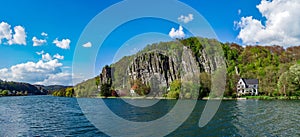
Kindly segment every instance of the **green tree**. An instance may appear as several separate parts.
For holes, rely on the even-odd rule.
[[[4,96],[8,96],[9,90],[3,90],[1,94]]]
[[[178,99],[179,97],[179,96],[181,89],[181,80],[174,80],[170,85],[170,90],[167,95],[168,98],[174,98]]]
[[[97,89],[100,83],[100,77],[98,76],[96,77],[95,78],[95,82]]]
[[[106,97],[111,96],[110,84],[102,84],[100,90],[100,92],[101,96],[105,96]]]
[[[68,88],[66,88],[65,91],[66,92],[65,95],[67,97],[73,97],[74,91],[74,89],[70,87]]]
[[[291,66],[288,71],[282,74],[279,79],[278,84],[278,89],[283,92],[281,92],[281,93],[286,96],[286,95],[291,96],[300,96],[300,64],[294,64],[296,65]]]

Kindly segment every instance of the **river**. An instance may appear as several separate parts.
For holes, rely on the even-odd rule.
[[[206,101],[198,101],[195,108],[192,112],[179,128],[172,132],[167,136],[300,136],[300,100],[241,100],[237,101],[223,101],[216,114],[210,122],[205,126],[201,128],[197,125],[202,111],[205,105]],[[47,96],[21,96],[19,97],[0,97],[0,136],[77,136],[107,136],[105,133],[96,128],[95,123],[90,122],[82,110],[76,98],[70,98]],[[133,107],[125,102],[121,99],[105,99],[104,101],[115,114],[120,117],[129,121],[140,122],[145,122],[154,120],[162,117],[176,105],[176,100],[162,100],[152,107]],[[102,120],[109,116],[102,111],[100,115],[96,110],[95,115],[106,124],[114,125],[108,122]],[[96,102],[103,99],[93,99],[81,98],[79,102]],[[157,124],[157,129],[148,130],[147,132],[158,132],[164,128]],[[132,135],[137,136],[142,136],[147,133],[140,133],[137,127],[127,127],[130,128],[135,128],[138,130]],[[150,100],[136,100],[141,104]],[[95,104],[88,106],[92,108],[100,108]],[[124,130],[122,130],[115,129],[118,133]]]

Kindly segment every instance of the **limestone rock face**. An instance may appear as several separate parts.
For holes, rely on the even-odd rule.
[[[199,79],[199,74],[203,72],[210,74],[214,73],[218,68],[225,65],[221,55],[215,54],[216,50],[212,48],[208,49],[203,48],[199,50],[200,55],[196,57],[192,50],[189,47],[183,46],[182,49],[176,51],[176,52],[181,51],[175,56],[172,51],[159,51],[155,50],[134,55],[127,63],[118,66],[118,69],[124,69],[124,73],[113,74],[113,70],[117,68],[107,67],[109,66],[104,67],[100,75],[100,85],[105,84],[114,85],[115,88],[122,88],[127,87],[129,90],[132,86],[132,84],[130,85],[130,81],[138,80],[147,85],[152,85],[154,80],[159,83],[159,87],[169,88],[171,82],[177,79],[180,79],[184,81],[190,80],[193,78]],[[112,79],[117,82],[118,84],[113,83]]]
[[[100,78],[100,84],[98,85],[107,84],[112,85],[112,71],[111,67],[107,66],[105,66],[102,70],[102,71],[99,78]]]
[[[226,66],[224,60],[223,55],[222,57],[221,51],[217,51],[220,49],[210,49],[206,48],[208,49],[201,49],[199,52],[202,54],[198,57],[198,60],[201,72],[205,72],[211,74],[219,68]]]
[[[176,79],[180,78],[178,71],[179,67],[176,61],[177,59],[173,57],[162,54],[164,53],[156,52],[146,52],[148,53],[143,53],[140,55],[136,56],[132,62],[129,66],[127,72],[128,75],[131,80],[135,80],[139,79],[140,80],[145,84],[150,84],[149,81],[154,77],[160,84],[162,86],[168,87],[171,82]]]

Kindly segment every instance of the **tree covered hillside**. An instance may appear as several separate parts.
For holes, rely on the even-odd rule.
[[[197,60],[203,54],[200,50],[204,47],[217,46],[222,46],[226,63],[227,69],[226,87],[224,96],[232,97],[236,97],[236,85],[239,78],[254,78],[259,79],[259,95],[276,96],[300,96],[300,46],[296,46],[287,48],[286,49],[280,46],[243,46],[233,43],[221,43],[214,39],[190,37],[192,38],[182,39],[177,42],[173,41],[169,42],[165,42],[155,43],[147,46],[137,54],[149,51],[152,49],[171,49],[183,45],[190,48]],[[130,61],[128,61],[134,57],[134,55],[122,58],[120,61],[110,65],[113,71],[113,78],[115,83],[113,83],[111,89],[116,88],[116,85],[121,85],[123,76],[126,75],[126,68],[123,66],[127,66]],[[99,81],[94,78],[74,86],[78,97],[85,96],[93,96],[100,93],[97,88]],[[201,73],[199,77],[202,80],[199,92],[202,97],[207,96],[209,92],[211,83],[210,82],[210,74],[206,73]],[[174,81],[177,82],[170,84],[177,87],[179,86],[175,84],[181,82]],[[176,92],[178,92],[177,88],[171,87],[171,89],[176,89]]]
[[[17,82],[8,81],[4,81],[0,80],[0,95],[4,96],[11,95],[43,95],[47,94],[47,91],[43,92],[35,86],[27,83]]]

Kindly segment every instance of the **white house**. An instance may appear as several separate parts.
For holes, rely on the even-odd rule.
[[[132,87],[130,90],[130,96],[135,97],[136,95],[135,91]]]
[[[238,96],[245,95],[258,95],[258,87],[259,83],[258,79],[250,79],[240,78],[239,82],[238,80],[237,89],[237,94]]]

